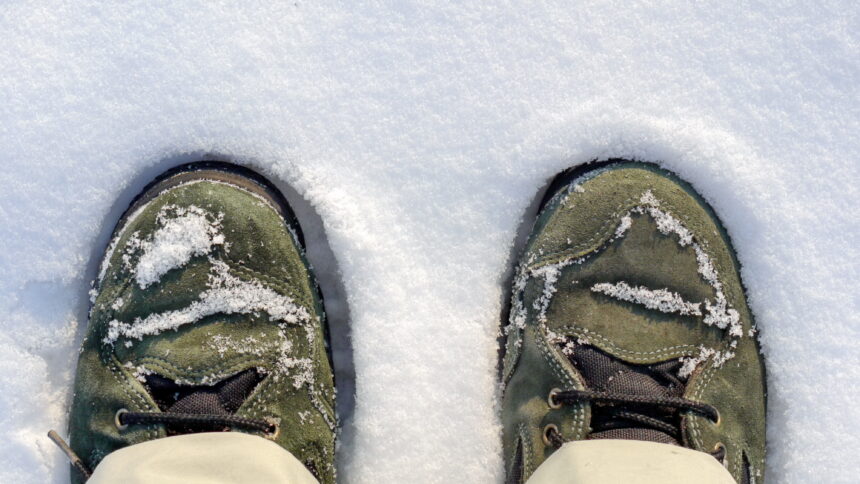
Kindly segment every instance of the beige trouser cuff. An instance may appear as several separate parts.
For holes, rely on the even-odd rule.
[[[258,482],[277,482],[291,484],[318,484],[318,482],[298,460],[278,445],[260,437],[234,432],[216,432],[184,435],[159,439],[123,448],[108,455],[98,466],[88,484],[179,484],[232,484]],[[735,484],[730,474],[711,455],[676,446],[634,440],[592,440],[567,443],[542,464],[528,480],[528,484],[615,484],[683,484],[694,482],[701,484]]]
[[[291,454],[275,443],[260,437],[236,432],[211,432],[168,437],[126,447],[109,454],[97,467],[88,484],[204,484],[275,483],[298,484],[319,484],[310,472]]]
[[[708,454],[677,446],[643,441],[606,439],[568,442],[538,467],[526,484],[614,484],[618,483],[631,484],[736,484],[730,474],[718,461]]]

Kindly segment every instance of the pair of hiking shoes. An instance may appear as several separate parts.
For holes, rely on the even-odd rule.
[[[508,325],[503,328],[504,349],[501,367],[503,440],[508,482],[522,483],[564,442],[586,439],[631,439],[673,444],[709,453],[724,464],[738,482],[763,481],[765,442],[765,373],[733,249],[715,214],[690,186],[651,164],[614,161],[563,172],[550,186],[515,274]],[[270,182],[250,170],[227,163],[201,162],[175,168],[156,179],[137,197],[118,223],[93,289],[89,324],[79,357],[69,427],[73,482],[83,482],[105,456],[122,447],[182,433],[232,430],[271,439],[298,458],[322,484],[335,482],[335,385],[322,297],[304,253],[302,233],[286,200]]]

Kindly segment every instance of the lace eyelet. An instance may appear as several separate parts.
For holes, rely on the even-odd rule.
[[[265,432],[265,438],[271,440],[275,440],[279,435],[280,431],[280,427],[279,422],[274,419],[268,418],[264,419],[271,425],[272,430]]]
[[[562,407],[562,404],[558,402],[555,398],[560,391],[561,393],[561,389],[557,388],[553,388],[549,393],[547,399],[548,406],[552,409],[558,409]]]
[[[115,413],[114,422],[115,426],[119,431],[123,431],[128,428],[128,424],[123,424],[121,420],[122,415],[129,412],[126,408],[121,408]]]
[[[727,458],[728,460],[728,455],[726,447],[722,442],[717,442],[710,454],[716,454],[721,452],[723,456],[719,461],[726,466]]]
[[[721,426],[722,422],[722,418],[721,414],[718,409],[715,409],[717,414],[716,419],[717,420],[713,422],[715,426]]]
[[[544,444],[548,446],[555,447],[555,443],[551,440],[550,435],[552,433],[558,433],[558,427],[554,424],[549,424],[544,427],[542,437]]]

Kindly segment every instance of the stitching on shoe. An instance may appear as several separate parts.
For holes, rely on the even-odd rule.
[[[273,398],[278,390],[278,388],[274,387],[272,378],[266,378],[260,385],[255,395],[249,397],[250,406],[248,408],[248,413],[257,418],[265,418],[265,406],[273,402]],[[305,391],[312,400],[311,408],[321,414],[323,421],[330,430],[335,430],[336,426],[336,418],[333,410],[323,399],[318,396],[319,392],[308,387]],[[312,404],[315,400],[319,405]]]
[[[154,366],[183,378],[194,378],[204,376],[211,374],[223,374],[230,373],[244,369],[250,364],[257,363],[261,363],[262,366],[263,361],[256,357],[246,357],[214,365],[197,370],[197,371],[178,368],[174,363],[155,356],[145,356],[130,362],[146,366]]]
[[[584,328],[572,326],[564,326],[559,329],[577,336],[598,340],[601,344],[614,353],[619,353],[637,361],[646,361],[652,359],[652,357],[664,357],[669,358],[677,356],[688,356],[694,354],[699,348],[694,345],[683,345],[671,346],[652,351],[636,351],[626,350],[619,347],[606,337],[592,330]]]
[[[312,404],[313,407],[322,414],[324,422],[333,432],[337,426],[337,417],[335,409],[328,404],[324,398],[322,398],[322,390],[317,390],[315,385],[312,390],[309,392],[312,399],[317,405]]]
[[[256,395],[251,394],[247,402],[251,403],[247,410],[251,417],[262,418],[264,408],[265,404],[269,402],[271,395],[269,390],[271,387],[272,378],[265,378],[259,385],[256,391]]]
[[[273,387],[273,378],[266,378],[260,384],[257,390],[249,398],[250,405],[247,409],[248,413],[257,418],[263,418],[266,416],[265,411],[265,406],[273,402],[279,388]],[[323,421],[329,429],[334,430],[337,428],[335,410],[323,399],[319,397],[319,391],[314,388],[312,389],[307,383],[302,386],[307,387],[305,391],[312,400],[311,407],[321,414]],[[316,347],[311,349],[310,357],[317,361]],[[287,375],[282,374],[281,377],[287,377]],[[317,367],[314,368],[316,373]]]
[[[706,239],[689,228],[692,224],[687,216],[674,205],[671,201],[660,199],[660,203],[667,206],[672,216],[678,218],[692,234],[694,240],[709,257],[714,265],[716,266],[720,260],[711,249]],[[740,306],[731,293],[732,291],[725,290],[727,285],[726,276],[726,271],[721,269],[727,269],[734,274],[738,274],[738,282],[742,285],[739,274],[733,263],[726,267],[718,267],[719,282],[723,285],[724,289],[723,293],[732,307],[736,309]],[[703,206],[702,208],[706,213],[708,221],[712,219]],[[718,230],[720,224],[715,222],[714,224]],[[732,260],[731,253],[728,260]],[[747,307],[745,300],[743,306]],[[718,235],[717,239],[722,239]],[[727,247],[727,251],[732,252]]]
[[[701,401],[701,397],[704,392],[705,388],[707,388],[716,372],[716,368],[712,365],[714,360],[710,359],[707,367],[703,370],[702,383],[697,387],[693,393],[693,399],[696,401]],[[704,444],[702,439],[698,421],[696,416],[690,416],[690,420],[689,420],[695,444],[700,448],[704,448]]]
[[[300,306],[305,306],[308,301],[304,301],[304,296],[298,296],[297,291],[291,290],[291,287],[284,284],[278,279],[268,275],[259,272],[246,266],[226,260],[221,260],[225,263],[232,269],[248,277],[254,277],[260,279],[273,288],[281,291],[289,295],[293,298],[295,303]],[[312,284],[311,286],[311,291],[313,291]],[[301,298],[301,302],[297,300]],[[313,299],[311,294],[311,299]]]
[[[607,218],[605,222],[597,230],[596,234],[589,239],[573,246],[570,246],[558,251],[539,256],[538,260],[534,263],[528,266],[529,269],[534,269],[574,258],[582,257],[595,251],[601,247],[612,231],[606,228],[613,228],[620,222],[617,213],[625,209],[629,210],[631,206],[637,206],[634,202],[641,194],[636,196],[632,196],[625,201],[619,204],[613,211],[613,216]]]
[[[525,423],[520,423],[518,427],[518,431],[523,447],[523,478],[532,474],[536,468],[535,463],[535,455],[533,447],[533,436],[528,431]]]
[[[127,375],[123,373],[118,361],[114,356],[108,364],[108,368],[111,374],[115,379],[131,402],[139,402],[141,410],[155,410],[129,383],[127,379]],[[158,434],[154,427],[150,425],[148,430],[141,433],[141,438],[131,436],[129,440],[135,443],[156,439]]]
[[[574,334],[596,339],[616,352],[635,360],[647,360],[649,355],[657,357],[688,356],[698,350],[696,345],[678,345],[647,352],[626,350],[619,348],[606,337],[589,329],[565,326],[561,328]],[[619,217],[615,215],[598,228],[597,234],[584,242],[555,252],[540,256],[537,262],[528,267],[533,269],[566,260],[587,255],[599,249],[601,244],[593,246],[596,239],[604,240],[610,235],[606,233],[608,223],[617,221]],[[709,246],[707,238],[690,229],[690,217],[678,210],[676,205],[662,196],[659,201],[665,209],[682,222],[692,234],[694,239],[716,265],[720,259]],[[702,373],[700,382],[694,393],[694,399],[699,401],[709,386],[718,369],[714,367],[712,358]],[[693,439],[699,448],[703,447],[702,436],[697,417],[691,416],[689,420]],[[726,270],[736,273],[737,269],[733,264],[728,267],[721,267],[719,280],[726,287],[732,278],[725,274]],[[614,210],[615,214],[625,209],[629,210],[642,204],[632,202],[638,197],[634,196],[621,204]],[[741,306],[746,309],[746,301],[739,305],[733,290],[724,292],[729,303],[734,307]],[[740,467],[738,450],[733,455],[731,465],[737,476]],[[722,350],[726,350],[732,339],[724,334],[722,344],[717,346]],[[593,245],[588,250],[580,251],[589,244]],[[547,356],[545,350],[541,348],[542,352]],[[750,322],[745,326],[751,326]]]
[[[539,348],[542,354],[556,375],[569,386],[575,388],[585,388],[584,383],[575,378],[570,376],[563,366],[558,360],[558,352],[551,348],[546,339],[546,335],[542,330],[546,329],[544,325],[539,324],[537,328],[536,341]],[[582,433],[585,425],[586,403],[582,403],[573,409],[573,425],[571,430],[578,436]],[[572,370],[576,373],[575,369]]]
[[[716,374],[719,368],[715,367],[713,361],[713,357],[710,357],[706,364],[707,366],[702,370],[702,374],[696,387],[691,396],[696,401],[701,401],[702,396],[708,388],[713,378]],[[704,446],[701,436],[699,426],[695,416],[691,416],[689,421],[695,443],[701,448]],[[728,350],[731,339],[725,341],[722,345],[718,346],[720,352]]]
[[[733,445],[736,449],[733,456],[731,463],[734,470],[734,475],[740,475],[742,471],[741,466],[743,458],[742,456],[742,452],[739,445]]]
[[[640,195],[635,195],[620,204],[613,211],[613,216],[606,221],[598,230],[597,234],[585,242],[564,249],[556,252],[540,256],[537,262],[530,265],[528,269],[535,269],[551,264],[588,255],[599,249],[603,242],[586,250],[580,250],[583,246],[588,246],[598,239],[604,240],[607,236],[606,227],[610,222],[617,222],[619,218],[617,213],[644,205],[638,202]],[[672,202],[663,197],[657,197],[661,205],[674,217],[680,220],[685,227],[691,232],[695,241],[716,265],[718,259],[710,248],[707,240],[696,231],[689,228],[693,225],[689,217]],[[727,285],[725,269],[736,272],[736,268],[732,264],[728,267],[720,267],[718,273],[720,274],[719,279],[723,286]],[[740,306],[731,291],[723,291],[732,308]],[[694,199],[698,205],[706,212],[707,220],[712,220],[705,209]]]
[[[517,338],[520,343],[512,342],[506,344],[505,355],[502,361],[503,372],[502,383],[505,386],[510,380],[517,369],[522,350],[522,333],[522,329],[513,326],[512,332],[517,332]],[[508,338],[514,335],[509,334]]]
[[[145,398],[138,394],[128,381],[128,375],[122,371],[121,366],[116,358],[113,358],[108,367],[110,368],[111,373],[121,386],[130,400],[139,402],[141,410],[154,410],[154,408],[147,402]]]
[[[546,336],[541,330],[543,325],[538,325],[537,330],[536,341],[542,355],[553,371],[558,378],[569,386],[576,387],[578,382],[574,382],[572,378],[567,374],[558,362],[553,356],[546,341]]]
[[[525,323],[523,328],[517,327],[510,322],[511,313],[508,314],[508,327],[510,330],[506,336],[505,347],[505,353],[502,362],[502,376],[501,383],[503,387],[508,383],[515,373],[519,363],[520,358],[523,352],[524,338],[524,332],[529,323]],[[525,291],[524,289],[512,295],[512,299],[515,297],[521,300]],[[526,269],[525,282],[526,286],[532,277]],[[525,321],[528,321],[528,316],[529,308],[523,305],[523,309],[525,313]],[[513,312],[513,303],[511,309]]]

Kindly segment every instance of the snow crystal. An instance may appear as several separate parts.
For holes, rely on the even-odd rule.
[[[250,354],[256,356],[261,356],[268,352],[272,348],[272,343],[262,338],[252,336],[248,336],[237,341],[229,336],[220,334],[216,334],[211,336],[207,343],[209,347],[217,351],[222,358],[229,352],[244,354]],[[291,344],[288,339],[286,343],[281,346],[281,353],[288,353],[291,349]]]
[[[271,319],[293,323],[307,322],[310,317],[306,309],[295,304],[291,298],[279,294],[256,281],[249,282],[232,275],[227,264],[215,259],[210,259],[212,267],[208,282],[208,289],[201,293],[199,299],[185,308],[159,313],[151,314],[143,318],[138,317],[130,323],[113,320],[108,323],[108,333],[102,341],[106,344],[113,344],[120,337],[132,338],[140,340],[146,336],[156,335],[168,330],[174,330],[184,325],[196,322],[208,316],[221,313],[228,314],[250,314],[262,311],[267,313]]]
[[[131,371],[133,377],[137,380],[142,383],[146,383],[146,376],[154,374],[155,372],[147,368],[143,365],[135,365],[130,362],[128,362],[123,365]]]
[[[678,244],[683,247],[691,245],[695,252],[698,266],[698,272],[715,291],[714,301],[704,300],[705,310],[703,323],[727,330],[731,338],[739,338],[743,335],[739,312],[729,306],[717,271],[709,257],[682,222],[667,212],[660,209],[660,202],[650,189],[640,196],[640,204],[621,216],[615,232],[607,244],[624,237],[632,224],[632,214],[646,214],[654,220],[660,233],[678,236]],[[522,329],[525,324],[525,311],[520,300],[522,291],[529,277],[544,278],[543,292],[532,304],[537,313],[537,321],[541,324],[546,323],[546,312],[554,295],[557,291],[556,283],[562,269],[572,264],[582,264],[589,256],[582,258],[566,260],[529,270],[526,263],[520,267],[515,278],[512,299],[512,311],[509,325],[505,329],[505,334],[509,334],[512,327]],[[687,302],[678,294],[666,289],[653,289],[641,286],[631,286],[623,281],[615,283],[595,283],[590,290],[625,301],[643,305],[648,308],[683,315],[702,316],[701,302]],[[705,360],[690,359],[681,371],[692,372],[688,366]],[[719,358],[730,359],[734,353],[711,352]]]
[[[698,356],[694,357],[683,357],[679,359],[682,363],[682,365],[678,373],[679,377],[684,378],[689,377],[698,366],[716,353],[716,350],[702,346],[699,347],[700,351]]]
[[[714,300],[704,300],[705,312],[702,320],[704,324],[727,330],[730,337],[729,348],[737,348],[737,338],[743,337],[742,324],[739,313],[729,306],[717,271],[709,257],[683,223],[668,212],[660,210],[660,202],[651,190],[646,190],[640,197],[639,204],[620,217],[618,225],[613,235],[604,245],[608,245],[625,236],[632,224],[632,214],[645,214],[654,220],[659,231],[665,235],[675,235],[681,247],[691,246],[696,254],[697,271],[715,292]],[[529,260],[521,263],[517,270],[513,285],[511,314],[508,325],[504,329],[504,334],[519,339],[519,334],[511,332],[525,327],[526,311],[522,304],[522,293],[530,277],[543,278],[543,290],[532,306],[537,312],[536,322],[543,326],[552,342],[565,343],[564,337],[551,332],[546,326],[546,312],[557,289],[556,284],[563,268],[576,264],[581,264],[595,254],[593,253],[584,257],[565,260],[531,269],[529,265],[534,262],[535,256],[531,254]],[[613,283],[597,283],[591,286],[591,291],[664,312],[699,317],[703,316],[702,302],[689,302],[668,288],[654,289],[641,286],[632,286],[623,281]],[[697,366],[712,357],[715,366],[719,367],[734,356],[734,352],[702,347],[698,357],[682,359],[684,363],[678,372],[681,377],[690,376]],[[565,204],[571,189],[560,192],[565,194]],[[577,186],[584,181],[580,179],[572,183]],[[581,178],[590,178],[595,175],[591,173]],[[521,340],[515,339],[515,345],[521,345]],[[573,350],[565,346],[566,351]]]
[[[566,340],[563,345],[561,349],[562,353],[569,358],[573,356],[576,348],[576,345],[581,343],[571,340]]]
[[[307,384],[309,385],[314,383],[313,370],[314,369],[313,360],[306,358],[293,358],[285,355],[278,359],[278,369],[282,375],[291,375],[293,387],[297,389]]]
[[[181,267],[189,261],[192,256],[201,256],[210,253],[213,246],[224,244],[224,237],[219,227],[224,214],[214,217],[204,210],[193,205],[185,207],[167,205],[162,207],[157,215],[158,228],[149,239],[143,241],[135,237],[129,242],[130,250],[135,251],[140,250],[141,254],[134,270],[137,283],[143,289],[158,281],[160,277],[172,269]]]
[[[736,355],[730,351],[722,351],[700,345],[698,355],[694,357],[683,357],[679,359],[682,363],[682,365],[678,372],[678,376],[682,378],[688,378],[696,368],[710,358],[713,358],[713,366],[717,368],[721,367],[729,360]]]
[[[649,189],[639,198],[644,207],[637,207],[633,211],[644,211],[654,219],[660,231],[664,234],[674,234],[679,238],[678,242],[682,247],[692,245],[696,255],[698,266],[698,271],[714,290],[716,294],[713,302],[705,301],[705,306],[707,313],[703,321],[706,325],[712,325],[722,329],[727,329],[732,337],[742,337],[742,328],[739,313],[728,305],[717,271],[707,254],[698,242],[694,242],[692,233],[681,222],[669,213],[659,209],[660,202]]]
[[[621,221],[616,230],[614,234],[614,238],[618,238],[622,237],[631,226],[632,224],[632,218],[628,213],[621,218]]]
[[[124,303],[124,301],[122,297],[118,297],[110,306],[112,310],[117,311],[121,309]]]
[[[693,303],[685,301],[679,294],[665,289],[652,289],[642,286],[631,286],[622,281],[617,283],[597,283],[592,286],[591,290],[625,301],[643,305],[647,308],[661,311],[667,313],[678,313],[682,315],[690,315],[701,316],[700,303]]]
[[[527,310],[524,306],[522,300],[521,295],[525,288],[531,275],[528,266],[532,260],[521,262],[518,266],[514,277],[511,303],[512,307],[508,325],[505,326],[503,331],[505,335],[517,337],[512,333],[516,330],[521,330],[525,328],[527,315]],[[521,342],[517,340],[515,345],[519,346]]]
[[[728,328],[730,335],[736,337],[742,336],[742,326],[740,320],[739,313],[734,309],[728,307],[724,295],[718,294],[715,302],[711,303],[707,301],[705,302],[707,314],[704,319],[705,324],[712,325],[722,329]]]
[[[641,197],[640,202],[655,221],[659,230],[664,234],[676,234],[679,238],[679,242],[681,246],[686,246],[692,243],[693,237],[692,233],[678,220],[667,213],[659,209],[659,202],[649,189]]]
[[[315,325],[306,309],[295,304],[291,298],[279,294],[257,281],[245,281],[232,274],[228,265],[224,262],[210,257],[211,271],[208,278],[207,289],[200,294],[199,299],[182,309],[151,314],[143,318],[138,317],[131,323],[113,320],[108,323],[108,331],[102,343],[113,345],[120,338],[129,338],[124,344],[131,347],[131,339],[141,340],[147,336],[153,336],[169,330],[175,330],[185,325],[194,323],[214,314],[253,314],[266,313],[270,319],[278,323],[280,341],[277,345],[277,357],[273,377],[277,381],[285,376],[290,378],[294,389],[307,385],[316,407],[322,412],[326,412],[315,393],[314,362],[311,358],[296,358],[291,356],[292,344],[286,332],[289,325],[300,325],[304,328],[307,341],[311,346],[315,339]],[[272,349],[271,342],[248,336],[237,341],[227,336],[215,334],[206,343],[222,357],[229,352],[260,356]],[[208,376],[201,380],[205,383],[215,381],[215,376]],[[335,422],[325,417],[331,427],[335,427]]]
[[[556,283],[560,275],[563,268],[576,263],[581,263],[583,259],[571,259],[559,263],[547,265],[531,271],[531,277],[542,277],[544,281],[543,291],[539,298],[534,301],[533,306],[538,311],[537,319],[540,324],[546,321],[546,313],[553,296],[557,290]]]

